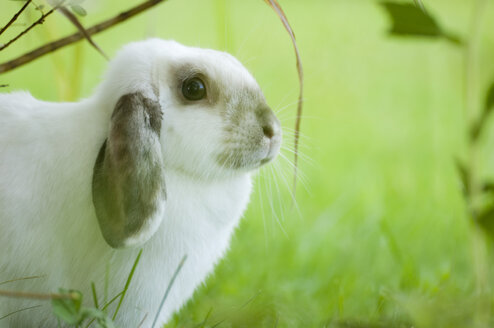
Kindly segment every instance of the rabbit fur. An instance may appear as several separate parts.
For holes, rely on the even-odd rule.
[[[187,254],[187,259],[170,292],[158,321],[161,326],[190,298],[228,249],[230,238],[248,203],[251,190],[251,177],[258,167],[273,159],[279,151],[281,139],[280,124],[268,106],[258,84],[248,71],[231,55],[219,51],[187,47],[173,41],[152,39],[127,44],[111,62],[102,82],[91,97],[74,103],[57,103],[41,101],[22,91],[0,95],[0,282],[30,276],[42,277],[3,284],[2,289],[43,293],[57,292],[60,287],[81,290],[85,296],[84,304],[92,305],[90,283],[95,282],[100,305],[104,299],[105,277],[109,277],[108,299],[121,292],[139,250],[144,251],[117,318],[117,326],[136,327],[147,314],[143,327],[150,326],[169,282],[181,259]],[[56,323],[48,302],[0,297],[0,317],[15,310],[36,305],[41,307],[17,313],[0,321],[0,327],[55,327]],[[204,100],[184,99],[183,83],[198,76],[207,91]]]

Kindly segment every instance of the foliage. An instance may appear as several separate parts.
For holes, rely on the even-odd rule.
[[[82,304],[83,295],[79,291],[60,289],[59,292],[63,295],[67,295],[67,298],[53,299],[52,304],[53,312],[56,317],[67,324],[78,327],[86,320],[95,320],[95,327],[106,328],[113,328],[114,326],[111,320],[105,312],[97,308],[83,307]]]

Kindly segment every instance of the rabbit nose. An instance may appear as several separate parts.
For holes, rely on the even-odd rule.
[[[269,139],[273,139],[277,135],[279,134],[280,124],[278,120],[270,108],[266,105],[261,105],[257,110],[257,115],[258,121],[262,129],[264,136]]]
[[[266,125],[262,127],[264,135],[268,138],[271,139],[274,135],[274,130],[272,126],[270,125]]]

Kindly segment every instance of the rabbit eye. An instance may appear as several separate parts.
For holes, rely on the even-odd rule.
[[[206,88],[204,82],[199,78],[196,77],[188,79],[182,83],[182,93],[185,98],[192,101],[197,101],[202,99],[205,98],[206,94]]]

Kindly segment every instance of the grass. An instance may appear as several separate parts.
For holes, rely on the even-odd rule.
[[[305,117],[302,123],[301,151],[311,160],[300,158],[308,192],[299,184],[297,199],[300,215],[292,204],[290,190],[283,181],[291,182],[291,167],[281,157],[275,165],[280,169],[265,168],[257,180],[251,206],[232,241],[231,250],[204,285],[166,327],[443,327],[482,327],[473,314],[480,300],[492,301],[492,295],[475,295],[473,235],[467,216],[453,159],[465,152],[463,114],[461,52],[444,42],[392,39],[387,36],[388,20],[375,1],[367,0],[286,0],[281,2],[296,33],[306,73]],[[185,44],[224,49],[236,55],[253,73],[264,90],[269,104],[276,110],[286,107],[279,115],[285,127],[287,144],[291,142],[290,131],[293,127],[297,95],[297,79],[290,41],[278,19],[262,1],[231,0],[226,7],[221,1],[174,0],[95,39],[110,56],[124,43],[151,35],[175,39]],[[28,89],[36,96],[47,100],[68,99],[77,95],[59,94],[52,59],[47,58],[0,77],[0,84],[10,84],[8,90]],[[423,2],[448,28],[466,36],[471,12],[469,1],[437,0]],[[85,44],[77,60],[83,65],[80,76],[81,96],[90,95],[107,63]],[[489,3],[489,17],[482,38],[480,82],[483,91],[494,75],[493,47],[494,4]],[[58,54],[58,69],[72,72],[74,48],[70,47]],[[82,21],[89,24],[113,13],[116,2],[110,1]],[[481,175],[492,177],[494,153],[486,151],[482,156]],[[22,48],[0,54],[0,61],[39,42],[34,34],[21,43]],[[63,34],[64,22],[47,22],[54,34]],[[492,131],[481,142],[486,149],[494,143]],[[285,177],[271,178],[280,171]],[[218,19],[224,11],[229,19]],[[42,84],[35,76],[43,76]],[[3,6],[19,5],[13,2]],[[287,150],[284,155],[293,158]]]

